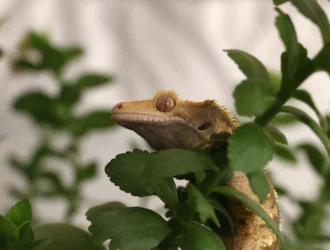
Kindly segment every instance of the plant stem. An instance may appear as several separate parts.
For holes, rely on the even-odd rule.
[[[281,108],[289,99],[293,94],[293,93],[307,78],[313,74],[316,70],[314,63],[316,61],[325,53],[326,47],[323,47],[322,49],[314,58],[310,63],[306,63],[304,66],[299,69],[295,75],[294,79],[286,84],[290,88],[286,87],[286,88],[281,87],[281,88],[277,95],[277,99],[273,105],[264,113],[260,116],[255,119],[255,122],[261,127],[265,127],[275,116],[275,115],[279,113]]]
[[[222,171],[212,172],[208,173],[206,177],[199,187],[200,191],[206,196],[210,195],[215,187],[217,187],[222,178],[225,176],[228,170],[229,169],[226,169]]]
[[[296,81],[287,84],[292,86],[289,90],[287,89],[281,88],[277,96],[277,99],[273,105],[264,113],[260,116],[255,119],[255,122],[261,127],[265,127],[275,116],[275,115],[279,113],[281,108],[289,99],[292,95],[295,90],[311,75],[313,74],[315,69],[312,65],[308,64],[307,63],[306,67],[302,67],[296,74]]]

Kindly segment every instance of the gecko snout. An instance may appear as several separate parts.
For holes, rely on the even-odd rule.
[[[113,107],[112,111],[115,111],[123,108],[123,104],[121,103],[119,103]]]

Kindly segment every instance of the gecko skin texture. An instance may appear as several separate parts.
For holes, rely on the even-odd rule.
[[[214,133],[226,132],[231,134],[239,124],[233,117],[224,107],[220,107],[215,101],[209,100],[201,102],[192,102],[179,99],[176,93],[172,91],[160,91],[155,94],[154,99],[131,102],[122,102],[116,105],[112,110],[112,119],[120,125],[126,128],[134,131],[146,140],[153,149],[157,150],[173,148],[192,149],[209,140],[211,135]],[[233,237],[220,236],[228,250],[279,250],[280,246],[279,240],[270,228],[266,225],[264,221],[241,204],[228,198],[225,201],[234,220],[235,226],[235,233]],[[277,194],[274,188],[271,184],[266,171],[264,171],[271,188],[271,190],[265,202],[261,204],[263,208],[280,227],[280,216],[279,212]],[[233,178],[229,181],[228,186],[232,187],[242,192],[254,200],[260,203],[258,198],[251,189],[247,176],[241,172],[234,172]]]

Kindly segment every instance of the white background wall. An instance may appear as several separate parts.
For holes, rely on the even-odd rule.
[[[81,61],[70,68],[68,76],[90,69],[116,74],[116,80],[113,85],[92,91],[85,96],[78,111],[84,111],[96,107],[110,108],[118,102],[152,97],[155,91],[162,88],[175,89],[182,98],[193,100],[215,99],[232,110],[233,106],[232,90],[243,77],[235,65],[222,50],[232,48],[240,49],[252,53],[265,63],[270,69],[279,70],[280,54],[284,49],[274,25],[275,12],[271,0],[185,0],[178,1],[128,0],[0,0],[0,16],[7,16],[7,20],[0,28],[0,45],[7,53],[6,58],[0,61],[0,134],[5,138],[0,144],[0,214],[15,202],[8,194],[6,187],[10,185],[23,185],[19,175],[8,168],[7,159],[8,155],[13,152],[23,157],[27,156],[38,140],[38,134],[31,121],[21,114],[13,113],[11,103],[17,95],[25,91],[40,87],[51,93],[56,91],[55,85],[46,74],[30,74],[18,75],[11,72],[7,63],[24,33],[28,30],[49,31],[54,42],[64,45],[79,44],[86,48],[87,55]],[[89,206],[112,200],[120,200],[129,205],[138,205],[138,200],[122,192],[108,181],[103,166],[117,154],[129,150],[131,141],[138,141],[142,147],[144,142],[132,132],[121,128],[111,131],[94,133],[86,138],[83,143],[83,151],[84,159],[97,159],[101,167],[97,179],[87,184],[83,194],[90,199],[75,218],[75,222],[87,228],[88,223],[83,215]],[[297,167],[290,167],[279,161],[273,161],[270,165],[274,178],[291,190],[294,194],[309,198],[315,196],[318,186],[318,179],[302,158],[302,163]],[[315,55],[321,45],[321,37],[314,25],[304,18],[288,3],[281,8],[290,15],[295,23],[300,41],[308,48],[310,57]],[[325,73],[318,73],[306,81],[303,87],[311,92],[321,111],[330,113],[330,79]],[[63,216],[64,207],[60,200],[48,202],[43,201],[38,203],[36,209],[48,221],[57,221]],[[302,125],[284,131],[292,145],[302,140],[317,140],[309,130]],[[286,201],[281,201],[282,209],[289,209],[293,217],[299,211]],[[325,0],[319,0],[329,14],[330,4]],[[150,207],[158,207],[160,203],[153,198]],[[300,105],[310,113],[306,106]]]

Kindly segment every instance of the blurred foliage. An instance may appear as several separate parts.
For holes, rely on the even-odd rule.
[[[5,216],[0,215],[0,250],[60,250],[58,249],[67,250],[78,250],[82,249],[95,250],[104,250],[104,246],[97,245],[89,233],[72,225],[59,223],[44,224],[37,227],[33,227],[31,226],[33,218],[31,205],[28,200],[24,199],[16,203],[8,212]]]
[[[14,72],[25,72],[32,71],[36,73],[47,72],[54,78],[58,90],[56,95],[50,95],[40,89],[26,92],[17,97],[13,104],[14,110],[23,114],[32,119],[39,131],[40,141],[25,160],[13,154],[9,160],[11,167],[21,174],[25,181],[26,188],[11,187],[11,193],[18,198],[29,198],[31,202],[38,198],[46,199],[61,198],[65,200],[67,204],[66,219],[70,218],[79,208],[82,197],[82,185],[96,176],[98,167],[95,161],[83,162],[80,150],[81,142],[84,136],[94,131],[111,128],[115,125],[111,120],[111,114],[109,109],[101,109],[93,110],[83,114],[76,114],[75,109],[80,102],[83,95],[91,89],[112,83],[114,77],[95,72],[85,72],[72,79],[65,79],[64,73],[67,66],[83,56],[83,49],[79,47],[61,47],[54,45],[44,33],[29,32],[24,38],[19,48],[19,55],[13,60],[12,65]],[[49,168],[47,161],[50,157],[58,159],[57,164],[67,164],[63,168],[71,167],[73,174],[73,179],[70,185],[64,183],[61,169],[54,170]],[[53,142],[58,136],[64,134],[69,139],[65,147],[56,147]]]
[[[16,203],[8,212],[5,216],[0,215],[0,250],[11,250],[40,249],[46,249],[46,246],[50,243],[50,239],[44,239],[36,240],[35,236],[31,226],[32,218],[32,210],[29,201],[25,199]]]
[[[50,223],[46,224],[40,225],[33,229],[36,239],[51,239],[51,241],[45,248],[45,250],[79,250],[83,249],[90,250],[105,250],[105,248],[101,245],[96,244],[94,240],[91,236],[91,234],[75,226],[65,223]]]
[[[321,184],[319,189],[315,198],[307,200],[303,195],[299,197],[295,197],[290,191],[278,186],[276,186],[279,195],[282,199],[284,197],[301,209],[297,218],[292,218],[289,211],[283,211],[282,215],[282,219],[289,228],[285,229],[288,230],[286,236],[285,243],[282,249],[288,250],[309,249],[328,249],[330,240],[330,234],[327,226],[330,221],[329,205],[330,201],[330,163],[328,154],[320,148],[318,144],[305,141],[293,146],[277,146],[276,152],[276,156],[289,164],[296,166],[303,162],[307,162],[314,172],[316,173]],[[299,157],[297,156],[302,153],[305,157]],[[330,125],[329,120],[327,125]]]

